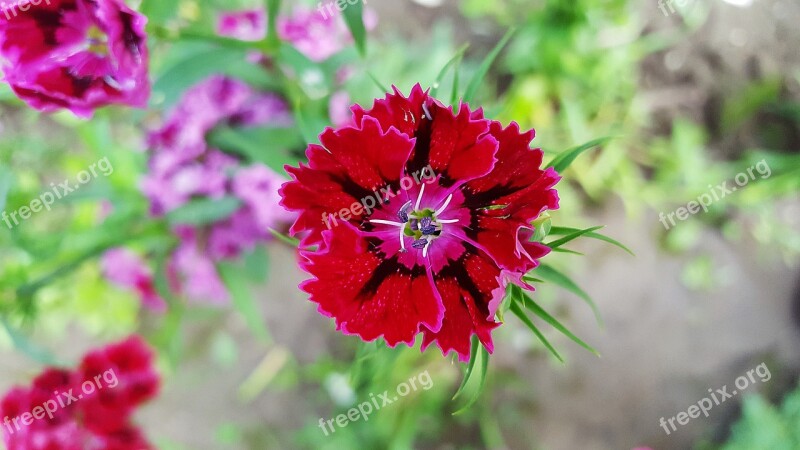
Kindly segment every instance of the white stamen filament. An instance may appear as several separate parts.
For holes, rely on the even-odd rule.
[[[436,221],[441,224],[448,224],[457,223],[461,220],[459,219],[440,219]]]
[[[404,236],[405,230],[405,226],[401,227],[400,228],[400,237],[401,251],[405,251],[406,250],[405,245]]]
[[[417,211],[419,210],[421,201],[424,193],[425,188],[425,184],[423,183],[421,186],[420,192],[416,201],[414,210]]]
[[[371,219],[370,222],[372,223],[388,225],[401,227],[401,229],[404,228],[405,224],[403,223],[396,222],[383,220],[375,219]]]
[[[431,243],[431,241],[427,241],[427,243],[423,249],[423,256],[424,258],[427,257],[428,249],[430,247]]]
[[[429,110],[427,104],[423,102],[422,107],[425,114],[425,117],[429,120],[433,120]]]
[[[434,217],[436,217],[445,211],[452,199],[453,195],[454,194],[450,194],[445,201],[441,208],[440,208],[434,213]]]

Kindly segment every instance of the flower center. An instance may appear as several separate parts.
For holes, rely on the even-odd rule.
[[[412,248],[422,251],[423,257],[427,257],[428,250],[432,242],[441,235],[445,225],[458,222],[458,219],[440,219],[441,214],[446,210],[452,200],[453,194],[449,195],[442,205],[436,210],[427,208],[419,209],[424,194],[425,184],[423,184],[415,204],[409,201],[400,210],[396,215],[401,222],[395,222],[380,220],[370,220],[371,223],[399,226],[401,252],[408,251],[405,244],[405,237],[413,237]]]
[[[102,56],[108,55],[107,37],[100,28],[95,25],[91,25],[87,31],[88,50],[93,53]]]

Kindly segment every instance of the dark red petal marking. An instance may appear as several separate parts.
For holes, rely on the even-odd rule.
[[[468,251],[457,261],[451,263],[435,275],[436,288],[441,296],[445,309],[445,315],[440,331],[424,330],[423,350],[435,341],[445,355],[454,349],[462,362],[469,360],[471,338],[474,333],[491,354],[493,350],[491,331],[501,324],[489,318],[490,313],[489,306],[494,294],[500,286],[501,271],[491,259],[473,246],[466,244]]]
[[[59,42],[56,35],[58,28],[62,26],[60,22],[63,14],[78,10],[77,0],[51,0],[48,2],[42,1],[37,5],[29,5],[28,11],[22,11],[17,7],[6,4],[0,6],[0,48],[3,55],[13,55],[17,58],[13,63],[30,63],[48,55],[57,46],[67,44],[71,42]]]
[[[439,329],[444,311],[436,297],[423,267],[409,269],[398,263],[396,258],[387,258],[377,250],[377,242],[362,238],[351,225],[345,224],[335,229],[324,233],[325,243],[323,252],[302,252],[307,261],[301,264],[314,278],[303,283],[300,287],[311,295],[311,301],[318,303],[320,312],[335,318],[338,329],[350,334],[355,334],[369,342],[382,336],[390,347],[402,342],[411,345],[422,324],[428,328]]]
[[[395,129],[382,132],[376,120],[366,116],[361,123],[361,128],[346,128],[336,132],[329,129],[320,139],[327,148],[312,144],[307,151],[309,165],[296,168],[285,166],[294,181],[284,184],[280,191],[283,198],[281,205],[292,211],[298,211],[300,215],[291,230],[293,235],[307,230],[311,233],[304,240],[304,244],[319,243],[323,230],[341,225],[343,221],[340,216],[323,223],[323,214],[337,214],[343,209],[350,209],[353,204],[378,194],[388,186],[390,191],[397,192],[404,164],[412,150],[414,143]],[[369,215],[364,211],[348,220],[362,226]]]
[[[539,149],[531,150],[530,145],[535,132],[520,133],[517,125],[513,124],[505,129],[497,122],[492,122],[490,133],[499,141],[496,166],[488,175],[472,181],[463,186],[464,204],[472,213],[471,224],[464,231],[468,239],[474,242],[491,256],[505,270],[524,273],[536,267],[534,260],[546,255],[548,250],[539,244],[529,242],[531,233],[523,231],[544,211],[558,209],[558,196],[556,190],[551,188],[561,179],[553,169],[541,170],[542,153]]]

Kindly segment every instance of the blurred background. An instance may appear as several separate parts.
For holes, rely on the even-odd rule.
[[[162,449],[634,449],[800,449],[800,59],[800,4],[789,0],[649,1],[607,0],[403,0],[366,2],[367,54],[361,59],[352,44],[319,62],[282,55],[258,64],[292,83],[252,74],[255,64],[212,41],[174,39],[171,29],[204,29],[211,33],[219,11],[257,7],[259,3],[185,0],[165,3],[140,2],[150,21],[154,94],[147,112],[111,108],[84,122],[64,113],[45,116],[25,108],[4,85],[0,91],[0,209],[13,210],[107,155],[115,171],[11,230],[0,225],[0,392],[27,382],[50,361],[74,364],[88,348],[139,332],[158,350],[163,393],[136,416],[144,431]],[[169,311],[159,315],[142,307],[136,295],[109,282],[99,261],[106,250],[125,245],[134,247],[157,275],[165,270],[165,253],[176,243],[163,219],[152,217],[139,183],[149,166],[143,131],[154,128],[188,88],[211,74],[224,73],[281,94],[291,106],[296,125],[263,135],[257,145],[275,149],[262,161],[276,170],[300,160],[306,141],[342,115],[342,104],[370,105],[391,84],[406,94],[417,81],[427,88],[464,44],[470,44],[458,68],[463,85],[511,27],[517,29],[482,83],[473,106],[482,106],[491,118],[537,129],[537,143],[549,155],[599,138],[603,144],[572,163],[559,187],[562,208],[552,214],[553,225],[576,227],[605,225],[603,232],[627,245],[636,256],[594,239],[569,246],[586,257],[560,252],[546,258],[576,281],[537,285],[536,298],[573,332],[600,352],[599,359],[548,326],[541,330],[567,360],[562,364],[516,319],[498,329],[485,391],[470,409],[453,416],[463,402],[450,400],[461,381],[463,367],[435,351],[401,348],[390,351],[341,335],[296,286],[305,279],[291,244],[273,238],[230,264],[223,277],[234,298],[230,307],[213,307],[168,297]],[[318,424],[427,371],[433,384],[327,435]],[[760,365],[771,374],[668,435],[659,423],[681,412]],[[661,219],[725,183],[739,189],[667,228]],[[440,99],[448,100],[454,83],[451,73],[439,83]],[[581,297],[587,293],[598,304],[601,324]],[[280,13],[289,16],[302,6],[285,2]],[[733,180],[750,169],[752,177],[743,187]]]

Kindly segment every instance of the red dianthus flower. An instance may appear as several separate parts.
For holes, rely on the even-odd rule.
[[[554,169],[541,169],[543,151],[529,149],[535,131],[520,132],[517,123],[506,127],[461,103],[457,114],[416,85],[408,98],[397,91],[374,103],[372,110],[352,107],[354,125],[325,131],[320,137],[321,145],[311,145],[306,152],[310,164],[286,168],[293,179],[281,188],[282,206],[300,213],[291,233],[303,235],[303,245],[316,245],[318,249],[302,251],[301,267],[314,277],[300,285],[323,314],[335,318],[339,330],[369,341],[382,337],[392,347],[402,342],[412,345],[417,334],[423,333],[423,349],[435,342],[445,354],[454,349],[462,361],[469,358],[471,337],[475,333],[489,352],[493,350],[491,331],[499,325],[494,316],[509,283],[523,284],[522,276],[537,265],[537,260],[550,252],[546,246],[532,241],[532,223],[544,210],[558,209],[558,195],[553,186],[561,179]],[[377,191],[382,203],[364,200],[375,199]]]
[[[131,417],[137,407],[155,397],[158,393],[160,381],[153,365],[153,353],[139,337],[134,337],[87,354],[77,370],[49,368],[35,379],[30,388],[16,387],[6,394],[0,403],[0,425],[6,447],[10,450],[148,450],[154,448],[132,422]]]

